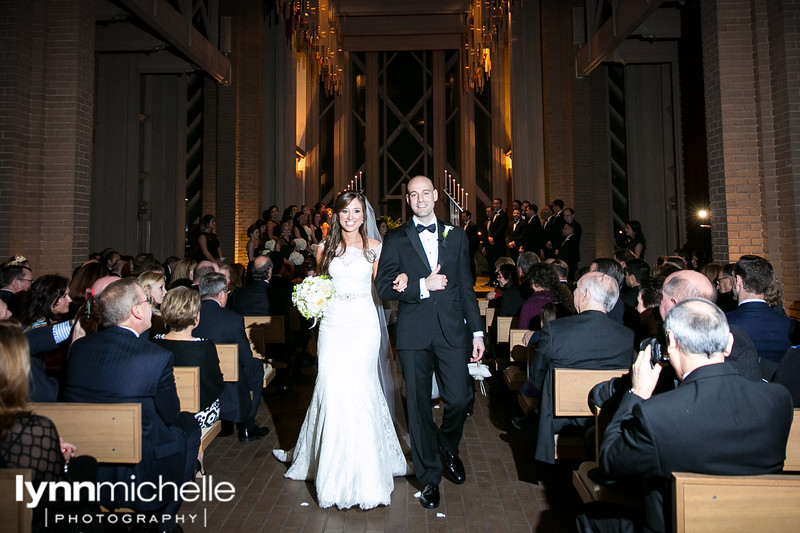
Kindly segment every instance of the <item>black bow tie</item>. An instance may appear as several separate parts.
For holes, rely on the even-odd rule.
[[[434,223],[427,226],[425,226],[421,224],[417,224],[416,227],[418,233],[421,233],[426,230],[432,232],[430,233],[435,233],[436,231],[436,223]]]

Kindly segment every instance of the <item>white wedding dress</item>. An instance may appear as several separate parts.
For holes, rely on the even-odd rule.
[[[284,477],[297,480],[314,480],[320,507],[336,506],[343,509],[356,506],[366,509],[389,504],[394,486],[393,477],[407,475],[407,466],[379,380],[378,363],[381,339],[378,312],[373,294],[372,265],[365,257],[362,250],[348,248],[342,256],[334,258],[328,268],[335,292],[320,324],[318,347],[318,374],[312,398],[293,453],[275,449],[275,458],[293,463]],[[379,257],[379,246],[371,250]]]

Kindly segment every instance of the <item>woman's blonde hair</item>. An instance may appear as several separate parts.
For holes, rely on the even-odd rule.
[[[137,279],[137,283],[142,289],[148,298],[152,297],[151,292],[153,286],[166,281],[165,276],[162,271],[154,270],[148,270],[139,275]]]
[[[16,319],[0,320],[0,431],[7,429],[14,423],[15,417],[22,413],[28,412],[27,403],[29,388],[30,358],[29,347],[27,339],[23,333],[21,325]]]
[[[191,274],[196,266],[197,262],[190,258],[186,258],[181,260],[176,264],[172,278],[173,281],[180,279],[193,279]]]
[[[201,303],[201,299],[198,291],[187,287],[179,286],[168,291],[161,305],[161,315],[171,332],[182,331],[188,327],[193,326],[200,311]]]

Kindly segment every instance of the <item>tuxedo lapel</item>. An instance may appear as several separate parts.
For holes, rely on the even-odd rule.
[[[416,251],[428,271],[431,271],[427,256],[425,252],[416,229],[413,222],[413,218],[408,220],[405,226],[405,232],[412,246]]]

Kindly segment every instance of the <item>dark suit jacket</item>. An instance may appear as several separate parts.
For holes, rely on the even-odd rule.
[[[585,311],[580,314],[558,319],[545,324],[532,366],[531,379],[535,388],[541,391],[539,429],[535,457],[539,461],[554,463],[555,455],[554,434],[566,425],[586,425],[584,421],[577,419],[561,420],[556,424],[553,419],[553,393],[552,370],[558,368],[608,369],[629,368],[633,361],[633,331],[610,319],[604,313],[597,311]]]
[[[526,232],[522,240],[522,244],[524,251],[529,251],[540,254],[544,244],[544,233],[541,221],[538,216],[533,216],[526,220],[526,224],[525,228]]]
[[[739,305],[737,309],[726,314],[729,324],[739,326],[747,332],[756,348],[759,356],[775,363],[779,363],[787,349],[791,346],[792,320],[788,317],[774,310],[765,302],[749,302]]]
[[[396,346],[398,350],[416,350],[428,347],[435,336],[443,336],[452,347],[467,347],[472,345],[472,332],[483,330],[472,281],[468,258],[468,244],[465,232],[459,227],[453,227],[437,219],[439,246],[438,262],[441,266],[440,273],[447,277],[448,282],[444,290],[431,292],[429,298],[420,299],[419,280],[426,277],[432,272],[412,219],[388,233],[382,249],[376,281],[376,287],[381,300],[399,300]],[[406,273],[408,277],[408,287],[403,293],[392,290],[392,282],[399,273]],[[451,228],[444,238],[444,226]]]
[[[493,244],[491,246],[492,252],[494,255],[494,259],[506,255],[507,246],[506,241],[506,237],[509,225],[509,216],[503,209],[495,214],[489,228],[489,236],[493,238]],[[494,269],[493,263],[489,268]]]
[[[784,355],[778,367],[772,382],[780,384],[787,388],[791,394],[794,408],[800,408],[800,346],[792,346]]]
[[[516,224],[516,229],[514,226],[514,221],[509,221],[507,242],[513,242],[515,243],[514,250],[519,250],[519,248],[524,242],[525,237],[527,233],[527,222],[521,218]]]
[[[130,482],[130,475],[135,473],[137,480],[156,481],[160,474],[166,480],[182,484],[187,453],[185,449],[187,439],[184,428],[195,434],[198,445],[200,429],[192,417],[193,429],[179,422],[181,413],[173,373],[173,358],[171,353],[152,343],[144,336],[138,338],[130,331],[120,327],[112,327],[77,340],[71,347],[67,361],[67,380],[64,395],[65,401],[99,403],[140,403],[142,407],[142,461],[134,466],[101,465],[97,481],[117,481]],[[157,502],[124,502],[117,499],[115,503],[141,510],[161,508],[164,504]]]
[[[220,398],[220,415],[222,419],[238,422],[244,422],[248,418],[247,414],[250,410],[250,403],[245,401],[249,396],[252,387],[248,387],[247,376],[250,376],[256,364],[261,367],[260,360],[254,358],[250,346],[244,327],[244,322],[241,314],[222,308],[216,300],[206,299],[201,302],[200,320],[197,327],[193,331],[193,336],[208,339],[216,344],[233,343],[238,344],[238,351],[240,378],[237,383],[226,383]]]
[[[567,238],[563,238],[558,248],[556,257],[566,262],[569,270],[568,279],[573,281],[579,260],[579,243],[574,235]]]
[[[469,256],[470,260],[473,260],[476,252],[477,252],[480,246],[480,239],[478,235],[478,228],[476,224],[470,221],[467,226],[463,228],[467,236],[469,247]]]
[[[270,304],[268,296],[268,291],[269,283],[262,281],[254,281],[233,293],[233,299],[231,307],[232,310],[244,316],[268,316],[270,313]]]
[[[652,531],[671,531],[671,473],[678,471],[720,475],[748,475],[778,473],[782,470],[788,436],[793,414],[790,394],[783,388],[773,384],[751,381],[741,377],[730,365],[715,364],[695,369],[675,390],[656,395],[645,401],[630,392],[625,394],[617,412],[608,427],[600,450],[599,465],[615,479],[631,478],[641,480],[644,486],[646,529]]]

